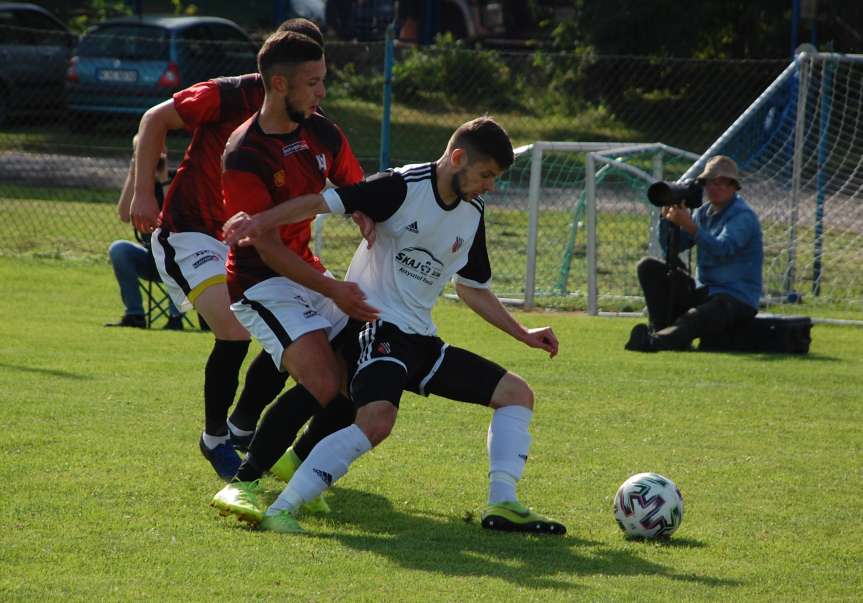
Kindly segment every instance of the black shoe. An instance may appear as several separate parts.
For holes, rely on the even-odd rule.
[[[625,345],[625,349],[630,351],[653,352],[657,351],[654,339],[647,324],[642,323],[634,326],[631,331],[629,340]]]
[[[140,315],[130,315],[126,314],[116,323],[107,323],[103,326],[110,327],[123,327],[146,328],[146,320],[144,316]]]
[[[184,327],[183,324],[183,316],[171,316],[163,328],[165,330],[177,330],[182,331]]]

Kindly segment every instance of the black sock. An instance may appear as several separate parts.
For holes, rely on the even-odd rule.
[[[253,456],[255,465],[263,471],[269,470],[284,453],[293,442],[299,430],[309,419],[312,415],[321,410],[321,406],[313,396],[303,387],[297,385],[281,395],[264,416],[259,425],[249,449],[249,456]]]
[[[237,481],[248,482],[256,480],[263,476],[264,471],[260,469],[254,459],[252,454],[248,453],[243,460],[238,470],[236,475],[232,481]]]
[[[228,410],[233,402],[237,389],[239,372],[249,346],[250,341],[233,341],[216,339],[205,369],[204,393],[205,411],[205,429],[208,434],[218,436],[227,434],[227,426],[226,422]]]
[[[356,414],[352,401],[340,394],[334,399],[322,410],[315,415],[302,435],[293,445],[293,451],[300,460],[305,460],[312,449],[321,439],[352,424],[355,418]]]
[[[238,428],[245,431],[254,431],[265,407],[272,402],[285,386],[288,374],[279,372],[269,354],[262,350],[252,362],[246,374],[244,385],[236,405],[230,417],[231,423]]]

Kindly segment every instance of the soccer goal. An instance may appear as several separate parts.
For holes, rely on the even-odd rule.
[[[646,200],[646,189],[653,181],[695,178],[712,155],[730,155],[739,164],[744,196],[759,214],[764,234],[765,256],[763,301],[774,312],[797,314],[816,310],[818,316],[845,319],[863,318],[863,56],[818,53],[804,47],[791,63],[734,123],[701,155],[662,144],[541,142],[519,148],[516,162],[503,179],[495,199],[502,206],[487,214],[496,277],[504,270],[504,289],[528,306],[587,309],[590,313],[640,311],[644,304],[634,267],[642,255],[662,256],[656,237],[657,211]]]
[[[711,155],[727,154],[737,161],[742,176],[744,196],[761,217],[765,245],[764,298],[768,303],[803,304],[788,310],[797,314],[816,307],[831,316],[860,318],[863,313],[863,140],[863,56],[816,52],[813,47],[803,46],[787,68],[684,174],[684,178],[697,175]]]
[[[489,196],[493,209],[485,215],[495,277],[495,291],[506,299],[534,306],[599,311],[601,297],[603,310],[639,312],[644,305],[635,273],[636,262],[649,252],[659,253],[651,225],[658,222],[658,211],[646,201],[646,188],[657,179],[676,179],[700,156],[665,145],[616,142],[539,142],[516,149],[516,161],[500,181],[497,192]]]

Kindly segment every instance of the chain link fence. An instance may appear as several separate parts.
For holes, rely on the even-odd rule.
[[[788,65],[786,60],[744,61],[711,61],[591,55],[578,53],[506,52],[469,48],[444,37],[432,48],[395,47],[387,154],[392,165],[438,159],[455,127],[479,114],[492,114],[507,128],[516,146],[542,141],[605,141],[611,143],[660,142],[701,155]],[[106,259],[106,250],[114,238],[133,238],[131,227],[118,221],[115,206],[128,166],[140,112],[115,110],[91,114],[68,105],[75,75],[69,61],[78,50],[64,41],[62,85],[37,84],[32,90],[56,101],[48,108],[34,102],[3,112],[0,127],[0,253]],[[540,174],[541,196],[535,254],[539,305],[567,309],[585,308],[580,292],[586,287],[586,263],[583,203],[586,153],[572,152],[545,158]],[[333,43],[327,44],[328,78],[324,111],[344,129],[367,173],[381,167],[385,42]],[[529,159],[520,159],[488,199],[487,225],[497,293],[524,300],[529,248]],[[600,184],[603,190],[625,198],[640,222],[637,227],[622,228],[627,212],[614,210],[618,219],[601,222],[606,249],[624,249],[623,241],[635,236],[648,246],[644,185],[613,171]],[[359,237],[350,221],[332,218],[319,224],[318,249],[333,273],[343,274]],[[169,167],[177,165],[189,140],[188,132],[174,132],[168,137]],[[129,76],[119,69],[107,76],[118,98]],[[633,271],[637,256],[614,259],[615,271]],[[666,166],[665,179],[685,172],[686,164]],[[193,84],[180,64],[178,86]],[[168,97],[174,88],[162,86],[153,102]],[[619,309],[640,309],[638,301],[626,302]],[[156,79],[170,85],[163,68]],[[242,73],[237,65],[222,75]]]

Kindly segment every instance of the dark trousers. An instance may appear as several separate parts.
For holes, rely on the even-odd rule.
[[[646,256],[637,265],[638,278],[645,297],[654,344],[659,349],[687,349],[694,338],[722,333],[739,324],[751,319],[757,314],[757,310],[730,295],[722,293],[709,295],[706,287],[696,287],[695,282],[684,270],[676,268],[669,273],[665,262]]]

